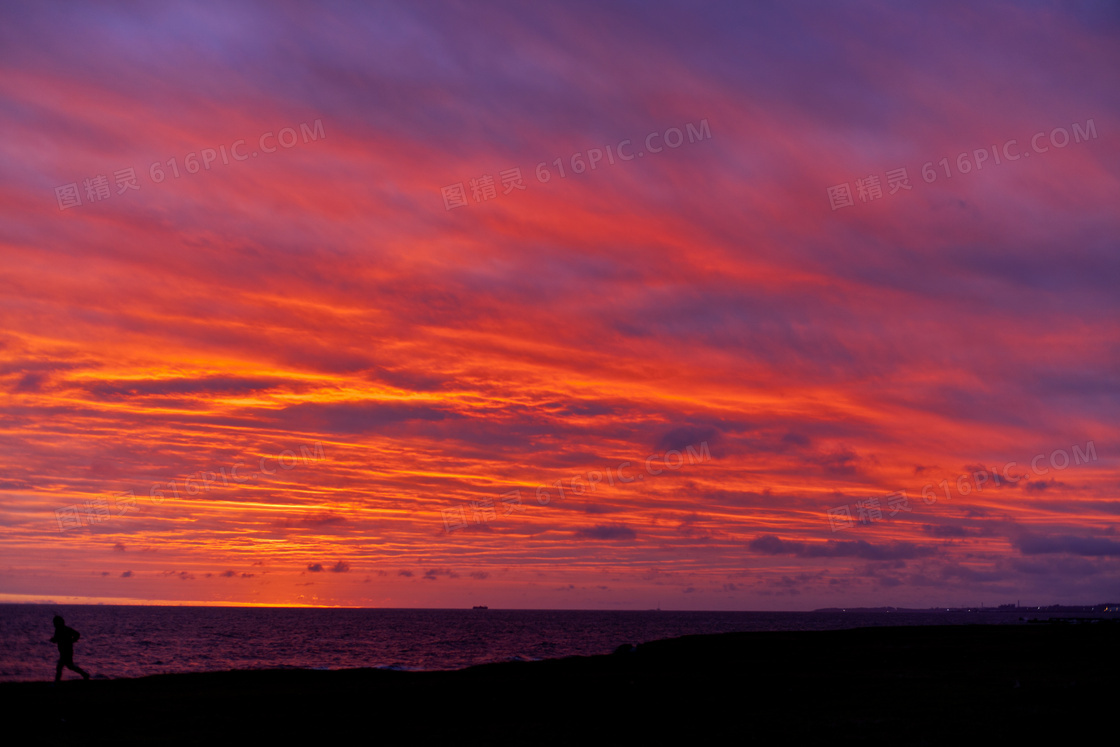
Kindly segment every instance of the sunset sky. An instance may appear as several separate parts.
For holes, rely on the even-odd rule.
[[[1094,603],[1120,600],[1120,7],[1113,3],[328,3],[54,3],[4,2],[0,21],[0,601],[549,608],[806,609],[821,607]]]

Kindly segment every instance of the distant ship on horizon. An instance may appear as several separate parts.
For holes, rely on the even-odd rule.
[[[477,605],[472,607],[473,610],[487,610],[488,608],[487,606],[483,605]]]

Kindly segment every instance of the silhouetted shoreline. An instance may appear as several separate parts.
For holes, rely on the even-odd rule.
[[[683,740],[846,741],[929,744],[985,737],[1027,736],[1050,724],[1080,739],[1110,728],[1111,706],[1120,689],[1115,667],[1120,624],[1106,622],[1072,625],[884,627],[812,632],[758,632],[686,637],[621,647],[612,655],[490,664],[455,671],[412,672],[371,669],[324,671],[286,669],[158,675],[133,679],[0,684],[0,698],[47,744],[70,744],[88,739],[110,740],[117,744],[227,742],[303,736],[322,741],[356,738],[397,743],[446,739],[462,744],[568,744],[578,742],[679,743]]]
[[[0,605],[0,637],[8,647],[0,664],[0,681],[39,681],[48,667],[54,667],[53,649],[44,643],[40,626],[58,610],[83,631],[78,656],[96,680],[161,674],[269,668],[341,669],[390,667],[409,671],[443,671],[496,662],[529,661],[611,653],[622,641],[637,643],[687,636],[759,631],[817,631],[872,627],[955,625],[1023,625],[1032,615],[1016,613],[921,611],[764,612],[557,610],[384,609],[90,606],[63,609],[26,605]]]

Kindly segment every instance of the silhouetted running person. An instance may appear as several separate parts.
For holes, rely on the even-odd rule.
[[[89,680],[90,676],[87,672],[76,665],[73,661],[73,643],[80,639],[80,634],[75,630],[66,626],[62,617],[56,615],[53,619],[56,634],[49,640],[57,645],[59,652],[59,660],[57,664],[55,682],[60,682],[63,666],[82,675],[85,680]]]

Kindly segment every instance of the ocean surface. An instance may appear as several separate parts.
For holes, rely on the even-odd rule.
[[[889,612],[885,611],[821,612],[713,612],[250,608],[30,605],[0,604],[0,681],[53,680],[57,649],[49,640],[53,634],[52,616],[60,613],[82,635],[75,647],[74,661],[97,678],[135,677],[163,673],[270,668],[330,669],[376,667],[412,670],[456,669],[482,663],[611,653],[620,645],[697,634],[749,631],[804,631],[904,625],[1021,624],[1021,612]],[[63,676],[70,680],[80,676],[66,669]]]

